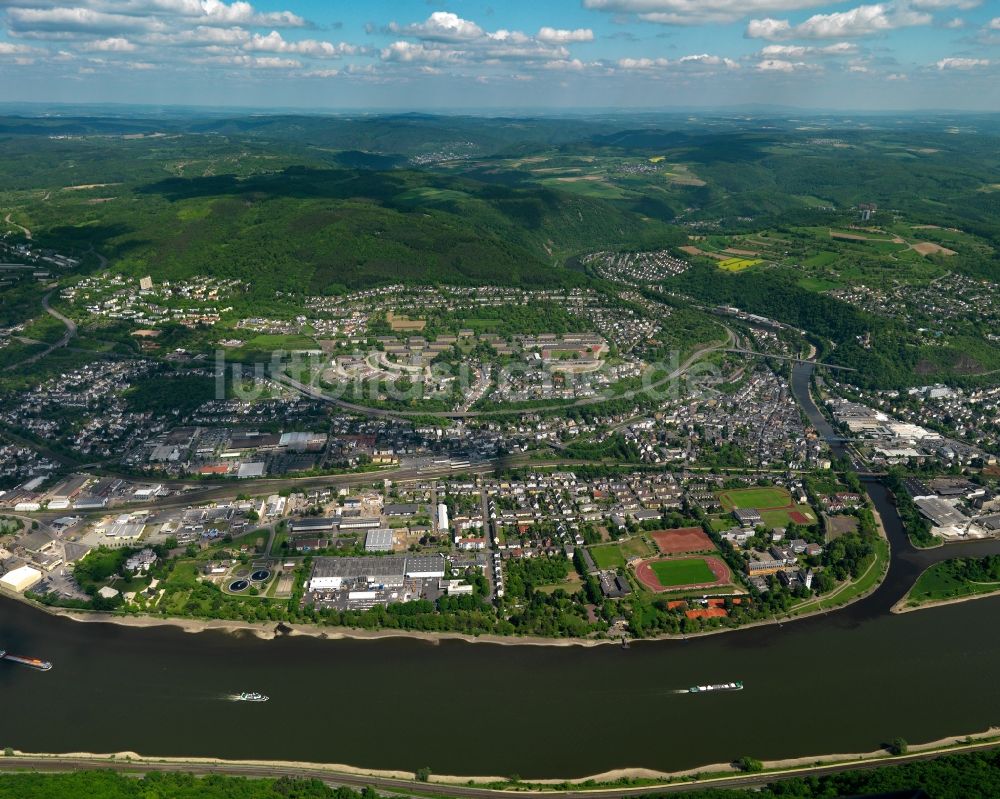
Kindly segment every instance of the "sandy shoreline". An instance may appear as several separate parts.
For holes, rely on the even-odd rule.
[[[339,627],[324,627],[320,625],[266,622],[254,623],[219,620],[183,619],[169,617],[137,616],[123,616],[114,614],[66,610],[55,614],[83,623],[110,623],[134,628],[171,627],[190,633],[213,631],[235,634],[248,633],[264,640],[301,636],[332,640],[373,640],[395,638],[411,638],[434,644],[447,640],[458,640],[470,643],[489,643],[505,645],[552,646],[573,646],[590,647],[602,645],[620,645],[619,641],[611,639],[598,639],[523,637],[487,635],[474,636],[460,633],[415,631],[389,629],[381,630],[367,630]]]
[[[279,622],[266,622],[256,623],[211,619],[189,619],[140,615],[124,615],[40,606],[29,600],[24,601],[51,614],[82,623],[106,623],[135,628],[171,627],[188,633],[221,632],[234,635],[250,634],[262,640],[301,636],[333,641],[340,640],[372,641],[399,638],[413,639],[436,645],[446,641],[514,646],[569,647],[591,648],[601,646],[622,646],[621,640],[613,638],[555,638],[536,636],[501,636],[489,634],[475,635],[452,632],[436,632],[390,629],[372,630]],[[870,591],[833,608],[816,610],[792,616],[759,620],[734,627],[720,627],[693,633],[670,633],[638,639],[629,639],[629,645],[660,641],[680,641],[741,631],[761,627],[787,624],[840,610],[868,596]]]
[[[945,599],[925,601],[915,606],[907,606],[908,594],[894,604],[890,610],[894,614],[903,614],[931,608],[940,607],[993,597],[1000,596],[1000,588],[993,591]]]
[[[177,766],[229,768],[235,773],[244,768],[321,772],[335,780],[336,776],[369,777],[374,781],[416,781],[416,775],[409,771],[385,769],[367,769],[341,764],[300,761],[233,760],[199,757],[164,757],[146,756],[130,751],[103,754],[86,752],[60,753],[33,753],[16,750],[10,759],[0,759],[0,772],[7,766],[18,769],[18,758],[60,761],[86,761],[105,766],[114,763],[130,768],[168,764]],[[675,786],[682,784],[710,786],[712,777],[730,777],[743,773],[732,763],[717,763],[700,767],[670,772],[638,767],[620,768],[584,777],[535,779],[510,787],[510,792],[527,793],[534,786],[543,791],[548,787],[592,783],[583,793],[622,788],[621,781],[641,781],[643,789],[655,789],[657,783]],[[892,756],[885,748],[859,753],[806,756],[763,761],[766,776],[788,776],[822,766],[883,760],[888,764],[908,756],[948,751],[958,752],[995,745],[1000,733],[1000,728],[992,727],[981,733],[949,736],[930,742],[908,746],[907,755]],[[509,778],[499,776],[437,775],[432,773],[428,785],[500,785],[509,783]],[[82,767],[81,763],[72,763],[67,767]]]

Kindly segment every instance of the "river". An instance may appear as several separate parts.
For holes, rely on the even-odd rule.
[[[872,481],[866,485],[882,516],[895,553],[888,578],[875,593],[847,608],[794,622],[692,639],[634,643],[631,648],[523,647],[394,639],[363,641],[287,637],[270,640],[214,632],[190,634],[168,627],[140,629],[73,622],[7,599],[0,600],[0,645],[14,652],[52,659],[56,668],[43,674],[0,661],[0,746],[48,752],[133,750],[145,755],[302,760],[410,770],[425,766],[440,774],[571,778],[634,765],[672,771],[749,755],[765,759],[871,750],[899,735],[914,743],[1000,724],[1000,697],[994,679],[1000,671],[1000,639],[990,633],[1000,608],[1000,597],[895,616],[887,612],[926,564],[958,551],[917,552],[908,545],[885,488]],[[735,679],[747,683],[743,692],[699,696],[672,692],[694,684]],[[234,703],[226,696],[244,690],[261,691],[272,697],[267,704]],[[997,551],[997,541],[975,546]]]

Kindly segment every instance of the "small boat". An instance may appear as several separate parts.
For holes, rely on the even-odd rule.
[[[269,697],[256,692],[243,692],[237,697],[238,701],[251,702],[268,702]]]
[[[743,683],[739,681],[734,682],[696,686],[693,686],[688,689],[688,693],[703,693],[719,691],[738,691],[744,688]]]
[[[48,671],[52,669],[52,663],[35,658],[24,657],[13,655],[3,652],[0,656],[2,659],[23,665],[39,671]]]

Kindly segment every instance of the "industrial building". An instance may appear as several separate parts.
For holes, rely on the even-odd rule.
[[[401,587],[406,580],[439,579],[444,577],[447,566],[445,558],[438,556],[390,556],[386,557],[320,557],[315,559],[309,585],[309,591],[337,591],[361,582],[365,583],[370,587]]]
[[[42,579],[42,572],[29,566],[24,565],[7,573],[0,578],[0,587],[18,593],[22,593],[30,589]]]
[[[358,518],[342,518],[338,519],[338,527],[340,531],[353,530],[375,529],[381,527],[381,521],[378,517],[370,518],[356,517]]]
[[[309,517],[311,518],[294,519],[289,522],[289,528],[292,533],[331,531],[335,529],[340,520],[336,517],[325,518],[321,517]]]
[[[411,517],[417,514],[421,506],[417,503],[396,503],[394,504],[386,504],[383,509],[383,513],[387,516],[405,517]]]
[[[367,531],[365,542],[365,550],[368,552],[391,552],[394,545],[394,535],[393,530],[386,528],[380,528]]]
[[[961,528],[971,521],[952,504],[944,500],[936,498],[922,498],[914,501],[923,515],[927,517],[935,526],[944,528],[953,527]]]

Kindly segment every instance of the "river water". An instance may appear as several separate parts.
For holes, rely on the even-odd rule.
[[[0,647],[54,661],[55,669],[43,674],[0,661],[0,746],[50,752],[132,750],[147,755],[306,760],[379,768],[429,768],[441,774],[574,778],[630,765],[672,770],[730,760],[747,754],[764,759],[870,750],[899,735],[916,743],[1000,725],[1000,640],[994,633],[1000,597],[895,616],[887,612],[925,565],[946,555],[911,550],[883,486],[867,483],[893,544],[894,558],[887,581],[871,596],[843,610],[782,625],[753,628],[707,637],[581,649],[388,639],[365,641],[284,638],[268,641],[219,633],[187,634],[169,627],[141,629],[69,621],[7,599],[0,600]],[[743,692],[709,695],[673,694],[695,683],[744,680]],[[270,695],[267,704],[236,703],[226,697],[247,689]],[[976,546],[977,551],[996,551],[996,542]]]

